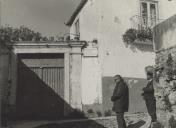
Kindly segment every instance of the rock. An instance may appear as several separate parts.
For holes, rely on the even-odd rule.
[[[146,120],[146,123],[142,126],[139,128],[150,128],[151,124],[151,117],[149,115]]]
[[[175,105],[176,103],[176,91],[174,91],[170,93],[168,97],[171,104],[171,105]]]
[[[151,124],[151,128],[165,128],[158,122],[154,122]]]

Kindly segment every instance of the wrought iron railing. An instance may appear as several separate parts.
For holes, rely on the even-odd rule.
[[[163,21],[163,19],[159,19],[155,17],[149,17],[137,15],[135,15],[130,18],[131,23],[131,27],[135,29],[139,29],[152,28],[159,23]]]

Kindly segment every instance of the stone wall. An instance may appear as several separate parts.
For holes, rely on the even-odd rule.
[[[176,61],[175,57],[176,59],[176,46],[174,46],[167,49],[161,50],[157,52],[156,53],[156,65],[159,65],[164,64],[167,59],[169,54],[172,54],[173,59],[175,59]]]
[[[171,123],[175,123],[176,111],[176,81],[175,77],[176,61],[176,56],[175,51],[176,53],[176,47],[171,47],[173,48],[163,50],[159,52],[157,52],[156,57],[156,68],[155,81],[156,79],[154,86],[155,84],[155,95],[157,103],[157,112],[158,120],[166,127],[172,126],[171,125]],[[172,120],[174,121],[169,121]]]
[[[155,74],[155,81],[154,85],[155,89],[155,95],[157,103],[156,104],[158,121],[162,124],[164,128],[175,128],[176,126],[176,76],[176,42],[175,44],[176,38],[175,39],[176,30],[176,26],[175,28],[176,20],[176,16],[173,16],[165,21],[154,28],[154,42],[156,54],[156,58],[155,63],[156,61]]]

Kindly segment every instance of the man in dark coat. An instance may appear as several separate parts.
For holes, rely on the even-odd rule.
[[[126,124],[124,118],[124,112],[127,112],[128,111],[129,103],[129,92],[127,84],[126,84],[120,75],[116,75],[114,78],[116,85],[114,90],[113,95],[111,98],[112,103],[113,101],[113,107],[112,109],[115,113],[116,111],[117,117],[118,128],[126,128]]]
[[[148,112],[151,117],[152,121],[152,122],[156,122],[157,121],[156,110],[156,100],[154,95],[153,80],[153,70],[154,70],[152,66],[149,66],[145,68],[146,73],[148,82],[146,87],[143,88],[143,92],[142,94],[145,101]]]

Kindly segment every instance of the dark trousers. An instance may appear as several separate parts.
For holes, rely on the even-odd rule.
[[[157,121],[156,110],[156,100],[154,99],[146,99],[145,101],[147,108],[147,110],[150,116],[151,116],[152,122],[156,122]]]
[[[118,128],[126,128],[126,123],[124,117],[124,112],[117,112],[116,114],[118,126]]]
[[[5,127],[9,126],[7,124],[7,117],[6,116],[2,116],[1,119],[1,125]]]
[[[1,125],[0,126],[3,125],[1,126],[7,127],[8,125],[7,126],[8,118],[7,108],[8,106],[4,103],[0,106],[2,106],[1,111],[0,119]]]

